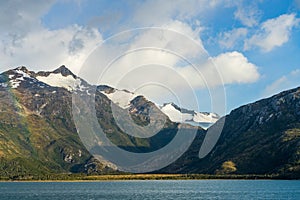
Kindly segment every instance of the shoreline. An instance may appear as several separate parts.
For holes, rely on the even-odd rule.
[[[12,178],[8,177],[0,177],[0,182],[94,182],[117,181],[137,181],[158,180],[156,181],[171,180],[299,180],[299,178],[283,177],[276,175],[219,175],[197,174],[132,174],[110,175],[91,175],[63,174],[52,175],[50,178],[30,176],[28,177],[16,177]]]

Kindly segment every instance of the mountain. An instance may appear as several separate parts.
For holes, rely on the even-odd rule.
[[[75,75],[64,66],[50,72],[33,72],[24,67],[20,67],[0,74],[0,177],[7,177],[11,179],[34,177],[48,177],[53,174],[81,173],[88,174],[121,173],[114,164],[102,159],[95,159],[90,152],[98,152],[94,147],[87,148],[77,132],[72,113],[72,94],[85,95],[95,99],[95,106],[97,121],[112,143],[129,152],[140,153],[151,153],[169,144],[174,138],[178,130],[183,127],[187,134],[192,131],[196,131],[196,135],[190,148],[178,159],[168,166],[156,172],[163,173],[197,173],[220,174],[270,174],[277,177],[290,178],[300,178],[300,88],[296,88],[236,109],[218,120],[218,115],[211,113],[201,113],[181,108],[171,102],[160,106],[148,100],[144,97],[125,90],[120,90],[104,85],[93,86]],[[222,131],[219,139],[213,149],[206,157],[199,159],[199,150],[205,142],[218,134],[215,130],[223,126]],[[131,131],[144,134],[137,137],[127,134],[123,129],[131,123],[131,119],[138,125]],[[149,137],[143,137],[151,134],[152,128],[163,126],[156,135]],[[199,127],[200,123],[211,123],[215,123],[206,130]],[[146,127],[150,124],[151,129],[140,129],[140,127]],[[115,115],[124,120],[118,122]],[[153,124],[151,114],[155,119]],[[125,117],[129,112],[130,118]],[[182,148],[179,143],[178,149]]]
[[[75,75],[67,68],[63,65],[57,69],[52,72],[39,72],[35,74],[32,74],[35,78],[41,82],[45,83],[50,86],[53,87],[59,87],[67,89],[69,91],[76,91],[74,90],[81,91],[86,91],[86,93],[91,86],[86,81]]]
[[[203,112],[199,112],[178,107],[176,104],[172,103],[166,103],[162,105],[163,106],[157,105],[157,106],[172,122],[179,123],[189,124],[193,126],[198,126],[202,128],[206,129],[217,121],[220,117],[218,114],[214,113]],[[126,90],[121,90],[112,88],[108,86],[100,86],[101,88],[100,87],[101,92],[109,98],[109,99],[120,107],[125,109],[126,108],[130,107],[131,101],[140,95],[138,95]]]
[[[196,138],[189,151],[173,164],[161,171],[176,173],[175,172],[221,174],[225,173],[236,174],[274,174],[280,177],[296,178],[300,178],[300,87],[291,90],[285,91],[273,96],[238,108],[232,111],[226,116],[222,118],[207,130],[213,129],[223,122],[225,122],[221,135],[216,145],[209,155],[199,161],[198,156],[198,152],[201,145],[201,139]],[[184,167],[178,167],[183,165],[184,162]]]
[[[106,167],[98,161],[94,159],[81,143],[72,120],[71,109],[71,94],[67,89],[59,87],[53,87],[37,79],[42,75],[46,77],[53,73],[35,73],[28,70],[24,67],[20,67],[0,74],[0,113],[1,111],[0,120],[0,176],[17,176],[40,175],[51,173],[86,172],[106,172]],[[59,74],[54,71],[53,74]]]
[[[7,71],[0,75],[0,161],[0,176],[7,177],[18,177],[34,175],[35,176],[43,176],[44,174],[61,173],[84,173],[93,174],[118,172],[118,170],[113,164],[103,160],[96,160],[89,152],[83,144],[76,130],[72,115],[72,93],[85,94],[89,95],[94,91],[98,121],[101,126],[112,142],[121,148],[133,152],[151,152],[164,146],[172,140],[178,129],[179,123],[174,123],[167,119],[159,133],[152,137],[148,138],[137,138],[127,134],[122,131],[114,119],[111,107],[112,102],[107,96],[103,94],[103,89],[112,90],[117,90],[104,86],[94,86],[89,84],[75,75],[63,65],[61,67],[51,72],[40,72],[36,73],[22,67]],[[126,108],[130,110],[130,115],[137,124],[146,125],[149,123],[149,114],[150,110],[155,110],[157,114],[157,122],[165,116],[157,107],[156,105],[141,96],[138,96],[131,100],[130,106]],[[117,105],[120,115],[125,112],[125,108],[121,106]],[[188,125],[187,128],[194,129],[198,129]],[[203,131],[200,127],[199,132]]]

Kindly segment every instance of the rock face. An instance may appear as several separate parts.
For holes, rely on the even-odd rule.
[[[161,131],[153,137],[147,138],[136,138],[125,133],[118,127],[112,115],[111,104],[114,103],[109,97],[109,93],[118,90],[105,86],[93,86],[75,75],[64,66],[63,66],[52,72],[32,72],[24,67],[20,67],[0,74],[0,160],[0,176],[25,176],[33,174],[62,173],[76,172],[85,173],[110,173],[119,170],[105,160],[99,162],[88,152],[79,137],[76,130],[72,115],[72,93],[91,95],[90,92],[95,91],[95,105],[97,112],[99,123],[112,142],[121,148],[133,152],[150,152],[158,149],[170,142],[176,133],[178,124],[172,122],[168,119]],[[165,116],[154,104],[143,97],[134,94],[128,105],[122,105],[116,104],[117,108],[123,112],[128,110],[133,120],[138,124],[142,126],[149,123],[148,111],[155,108],[158,118]],[[132,94],[127,91],[120,91],[119,99],[124,94]],[[199,127],[200,132],[204,131]]]
[[[82,144],[80,139],[77,134],[71,115],[71,94],[67,89],[59,87],[53,87],[45,83],[40,81],[35,77],[39,76],[23,67],[7,71],[0,75],[0,97],[0,160],[0,176],[17,176],[40,175],[51,173],[82,172],[92,171],[91,169],[82,167],[85,163],[89,163],[93,161],[92,157]],[[98,168],[106,170],[105,166],[98,162]]]
[[[119,170],[110,163],[104,160],[96,160],[87,150],[78,136],[72,116],[72,92],[88,95],[95,91],[95,104],[97,119],[106,134],[114,144],[128,151],[139,153],[145,153],[157,150],[168,144],[175,136],[178,128],[183,127],[188,130],[197,130],[197,135],[188,151],[175,162],[159,171],[165,173],[256,174],[278,174],[286,177],[299,178],[300,164],[300,89],[296,88],[236,109],[217,122],[218,116],[211,113],[200,113],[180,108],[172,103],[158,106],[144,97],[129,92],[125,90],[120,90],[103,85],[93,86],[74,74],[64,66],[52,72],[40,72],[36,73],[22,67],[7,71],[0,75],[0,177],[19,177],[31,175],[42,175],[54,173],[86,173],[90,174],[113,173]],[[163,127],[157,135],[147,138],[134,137],[123,132],[114,119],[111,104],[117,108],[117,112],[128,112],[135,123],[141,126],[147,126],[151,120],[150,113],[154,111],[157,121],[155,125],[160,126],[165,118]],[[203,159],[199,159],[198,154],[206,133],[201,127],[193,126],[196,121],[207,120],[215,124],[210,127],[208,131],[212,130],[225,120],[221,136],[211,153]],[[183,121],[174,120],[174,112],[186,117]]]
[[[224,167],[231,165],[231,169],[230,173],[243,174],[278,174],[286,177],[295,178],[300,178],[300,88],[296,88],[281,93],[266,99],[261,100],[254,103],[243,106],[232,111],[229,115],[225,116],[225,122],[220,139],[213,150],[208,156],[201,160],[197,159],[197,152],[201,144],[196,140],[185,157],[182,157],[178,162],[163,170],[179,172],[183,171],[197,173],[221,173],[225,172]],[[179,163],[185,163],[185,167],[177,171]],[[218,121],[213,127],[218,125]]]
[[[178,107],[175,103],[166,103],[161,106],[153,104],[156,107],[161,110],[161,112],[165,114],[172,122],[179,123],[189,124],[193,126],[198,126],[205,129],[214,124],[220,117],[216,113],[200,112],[195,111],[182,108]],[[102,85],[104,86],[98,86],[98,89],[113,102],[122,108],[129,108],[133,102],[137,102],[139,98],[143,98],[147,101],[144,97],[133,93],[126,90],[120,90],[112,88],[108,86]]]

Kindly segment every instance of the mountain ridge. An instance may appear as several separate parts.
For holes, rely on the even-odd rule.
[[[282,177],[293,178],[300,178],[300,88],[295,88],[235,109],[211,126],[208,131],[213,129],[224,121],[224,126],[221,136],[212,151],[204,159],[199,159],[198,154],[207,131],[200,128],[167,120],[165,125],[158,135],[147,139],[135,138],[124,133],[115,122],[112,115],[111,104],[115,103],[103,93],[111,93],[118,90],[108,86],[92,86],[96,93],[96,106],[98,121],[112,141],[120,147],[128,151],[140,153],[154,151],[168,144],[173,138],[180,125],[188,129],[197,129],[197,135],[189,149],[177,161],[157,172],[164,173],[195,173],[218,174],[274,174]],[[78,136],[72,117],[72,91],[87,94],[93,90],[80,79],[80,84],[67,84],[65,88],[48,85],[34,77],[37,73],[29,71],[26,67],[20,67],[5,72],[0,75],[0,159],[1,177],[15,177],[42,176],[53,173],[84,173],[89,174],[120,173],[118,169],[103,160],[96,160],[86,149]],[[115,104],[119,110],[128,109],[133,120],[138,124],[143,126],[149,123],[149,111],[151,107],[158,109],[156,105],[137,95],[124,109]],[[70,73],[62,67],[59,73],[63,72],[68,77]],[[158,114],[164,116],[163,112],[157,110]],[[71,76],[72,81],[80,78]]]
[[[41,82],[53,87],[61,87],[65,88],[70,91],[76,90],[81,87],[81,89],[86,89],[91,86],[89,83],[72,73],[64,64],[58,68],[52,71],[42,71],[36,72],[30,71],[24,66],[19,67],[8,71],[11,73],[18,70],[22,71],[30,77],[31,76]],[[213,113],[203,112],[199,112],[182,108],[181,108],[174,103],[164,103],[162,106],[158,105],[162,112],[168,116],[173,122],[186,123],[195,126],[199,126],[203,128],[206,128],[214,123],[220,118],[217,114]],[[124,89],[122,90],[105,85],[98,85],[97,88],[98,89],[115,103],[124,108],[129,106],[131,101],[135,98],[142,95],[133,93],[129,91]],[[176,117],[173,116],[174,111],[165,111],[164,107],[169,105],[173,105],[171,106],[180,112],[179,113],[175,113]],[[68,83],[65,83],[61,80],[64,79]],[[184,119],[187,117],[185,115],[189,114],[188,119]],[[59,77],[60,73],[63,77]],[[68,77],[71,76],[72,78]]]
[[[203,173],[216,174],[220,173],[241,174],[276,174],[283,177],[296,178],[300,178],[300,87],[285,91],[270,97],[240,107],[233,110],[227,115],[220,119],[225,121],[221,136],[213,150],[202,160],[195,162],[191,161],[197,158],[197,149],[201,143],[195,141],[193,145],[198,145],[197,148],[192,148],[186,153],[190,158],[185,160],[184,156],[175,163],[164,170],[177,172],[178,163],[187,163],[188,169],[181,169],[181,171],[187,171],[190,173]],[[223,167],[230,163],[231,167]],[[212,126],[218,126],[218,122]]]

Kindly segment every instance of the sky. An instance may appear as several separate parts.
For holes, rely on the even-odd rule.
[[[146,0],[140,1],[136,0],[64,0],[58,1],[13,0],[9,1],[0,1],[0,72],[20,66],[25,66],[33,71],[52,70],[64,65],[91,83],[106,84],[122,89],[127,89],[144,95],[159,104],[172,101],[185,107],[202,111],[213,111],[222,115],[244,104],[268,97],[284,90],[300,86],[300,0],[258,0],[254,1],[240,0]]]

